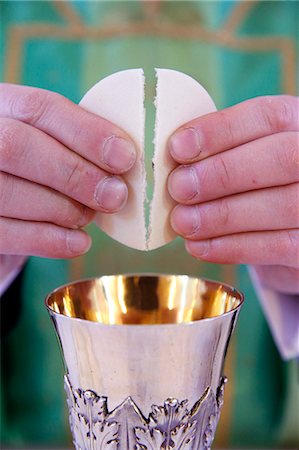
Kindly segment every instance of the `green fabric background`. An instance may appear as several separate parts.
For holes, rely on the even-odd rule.
[[[187,255],[180,239],[163,248],[147,254],[126,248],[110,239],[94,226],[89,226],[94,244],[88,255],[75,262],[30,258],[25,269],[22,316],[16,328],[2,341],[1,414],[1,443],[14,446],[38,444],[65,445],[70,442],[62,382],[63,368],[54,332],[42,300],[50,290],[74,278],[77,273],[82,277],[113,273],[150,271],[194,274],[225,281],[226,269],[217,265],[200,263]],[[27,39],[24,44],[17,82],[56,91],[76,102],[80,100],[85,91],[101,78],[115,71],[135,67],[143,67],[148,81],[146,104],[148,113],[146,143],[150,155],[154,114],[152,102],[154,94],[154,67],[173,68],[189,74],[201,82],[211,94],[219,109],[258,95],[282,93],[282,62],[279,52],[245,52],[181,36],[177,39],[150,35],[136,37],[128,36],[99,39],[62,40],[54,36]],[[235,272],[235,284],[245,293],[247,300],[239,320],[233,345],[234,359],[233,389],[230,404],[230,424],[226,445],[247,447],[294,446],[299,445],[298,428],[296,361],[284,363],[278,354],[248,276],[246,267],[236,267]],[[236,31],[237,36],[262,36],[273,35],[295,37],[297,2],[278,2],[257,2]],[[4,78],[9,42],[9,32],[12,26],[33,23],[49,23],[67,27],[54,2],[44,1],[0,2],[1,24],[1,48],[0,70]],[[166,1],[161,5],[158,21],[167,23],[191,25],[202,24],[216,31],[239,3],[229,1],[179,2]],[[137,23],[144,18],[145,10],[140,1],[99,1],[95,2],[81,1],[70,3],[87,25],[99,27],[124,23]]]

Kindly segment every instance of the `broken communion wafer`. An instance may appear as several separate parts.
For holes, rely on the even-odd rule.
[[[95,219],[96,224],[105,232],[114,239],[130,247],[142,250],[146,250],[146,235],[144,203],[146,188],[146,177],[143,159],[144,145],[144,125],[145,121],[144,102],[144,75],[142,69],[133,69],[115,73],[100,81],[85,94],[80,103],[83,108],[104,118],[114,123],[128,133],[135,142],[137,149],[137,157],[135,165],[127,174],[123,175],[128,187],[128,202],[120,212],[113,214],[97,213]]]
[[[137,159],[133,168],[123,176],[128,186],[129,193],[127,205],[120,211],[114,214],[97,213],[95,220],[97,225],[106,233],[114,239],[130,247],[140,250],[152,250],[162,246],[173,240],[176,236],[170,225],[169,219],[170,213],[175,204],[168,192],[167,185],[167,177],[176,165],[167,149],[167,141],[174,131],[185,123],[216,110],[214,103],[207,92],[199,83],[189,76],[177,71],[166,69],[156,69],[157,83],[157,90],[155,102],[156,112],[153,165],[154,169],[154,190],[153,197],[150,207],[150,225],[147,231],[145,215],[146,189],[146,177],[144,159],[144,130],[145,126],[144,93],[145,77],[142,69],[132,69],[115,73],[100,81],[87,92],[80,103],[83,108],[100,116],[114,123],[130,135],[135,142],[137,149]]]

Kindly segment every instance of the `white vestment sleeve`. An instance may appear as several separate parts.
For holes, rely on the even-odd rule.
[[[253,267],[248,267],[249,272],[266,318],[277,346],[283,359],[287,360],[299,357],[299,295],[284,294],[276,292],[268,288],[261,283]]]

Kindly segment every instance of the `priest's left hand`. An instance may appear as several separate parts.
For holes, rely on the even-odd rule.
[[[179,165],[170,175],[168,184],[170,194],[178,204],[173,210],[171,218],[172,226],[177,233],[186,239],[186,249],[193,256],[210,262],[232,264],[248,264],[253,265],[262,282],[276,291],[288,293],[299,293],[299,98],[288,96],[269,96],[252,99],[226,109],[196,119],[180,128],[169,140],[169,152]]]

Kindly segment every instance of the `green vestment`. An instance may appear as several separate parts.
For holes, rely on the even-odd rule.
[[[1,74],[4,81],[35,86],[56,91],[76,102],[80,100],[86,90],[101,78],[119,70],[138,67],[144,68],[147,80],[146,103],[148,112],[146,142],[151,147],[153,123],[154,67],[172,68],[189,74],[202,83],[214,99],[219,109],[255,96],[272,94],[295,93],[295,42],[297,2],[168,1],[147,3],[136,1],[53,2],[49,1],[1,2]],[[70,445],[70,439],[62,380],[63,368],[54,332],[43,303],[46,294],[59,285],[78,278],[125,272],[146,271],[192,274],[225,281],[238,287],[245,293],[246,303],[241,314],[227,363],[226,372],[230,378],[217,439],[219,445],[248,447],[289,446],[298,444],[298,415],[296,424],[298,389],[296,382],[296,362],[283,362],[278,354],[245,267],[222,266],[198,262],[185,253],[182,239],[178,239],[166,247],[147,254],[124,247],[106,236],[92,224],[89,228],[94,245],[88,254],[72,261],[30,258],[25,268],[22,296],[21,317],[17,325],[2,342],[1,417],[1,442],[12,446],[33,444]]]

